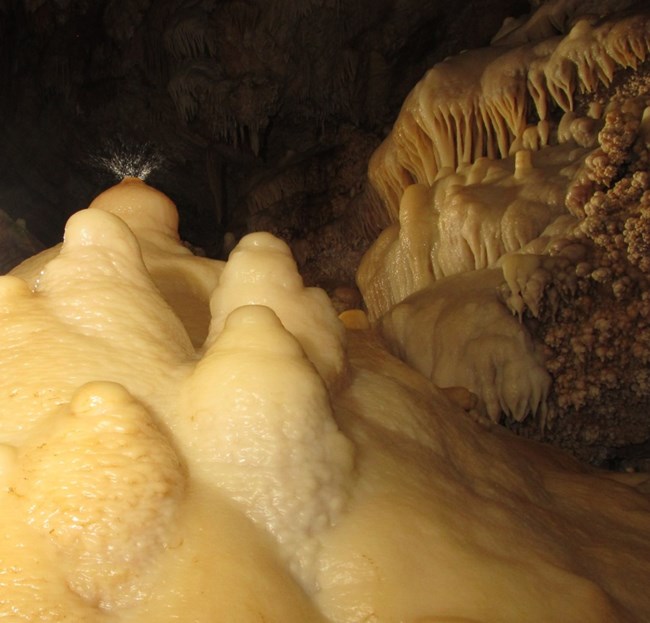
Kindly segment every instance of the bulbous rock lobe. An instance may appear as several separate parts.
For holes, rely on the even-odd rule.
[[[165,194],[150,186],[140,179],[133,177],[125,177],[120,183],[111,187],[96,197],[89,206],[90,209],[105,210],[120,217],[133,230],[154,230],[178,240],[178,212],[175,205]]]
[[[352,480],[352,445],[338,429],[331,410],[328,391],[323,381],[307,358],[298,340],[287,331],[271,308],[259,305],[247,305],[236,309],[227,317],[222,331],[197,365],[183,390],[181,401],[184,418],[174,428],[175,435],[187,453],[190,470],[194,476],[226,492],[240,504],[249,517],[266,528],[277,540],[292,569],[305,585],[313,587],[319,534],[335,523],[344,506]]]
[[[68,413],[58,415],[46,422],[49,433],[43,432],[19,451],[20,473],[15,485],[15,492],[28,500],[28,523],[51,541],[61,556],[62,570],[72,590],[91,605],[109,608],[126,606],[138,599],[144,589],[143,582],[158,556],[174,538],[174,519],[185,488],[185,476],[178,457],[145,408],[132,397],[124,387],[116,383],[92,382],[81,387],[72,398]]]
[[[231,253],[210,303],[212,319],[207,345],[212,344],[220,333],[228,315],[238,307],[251,304],[267,306],[273,310],[285,328],[294,336],[329,388],[333,388],[341,382],[345,367],[345,330],[325,292],[319,288],[305,287],[288,245],[266,232],[249,234],[242,239]]]

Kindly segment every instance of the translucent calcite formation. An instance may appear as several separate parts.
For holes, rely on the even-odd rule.
[[[650,306],[648,205],[650,201],[650,83],[647,60],[650,49],[650,18],[643,3],[586,3],[555,0],[543,4],[530,17],[506,23],[489,48],[464,52],[433,67],[408,96],[389,136],[371,158],[369,175],[394,223],[381,234],[362,260],[356,277],[372,323],[380,329],[393,351],[441,387],[461,386],[476,394],[480,411],[528,433],[566,446],[594,463],[615,456],[620,446],[641,445],[650,439],[647,410],[650,405],[649,332]]]
[[[132,177],[110,189],[68,222],[63,244],[29,260],[0,281],[0,618],[7,621],[142,622],[170,620],[200,622],[460,622],[642,622],[650,617],[646,580],[650,572],[650,506],[647,481],[641,476],[600,473],[466,415],[463,392],[443,392],[387,352],[360,312],[346,312],[347,330],[322,291],[303,286],[286,244],[264,233],[250,235],[239,242],[226,264],[193,256],[177,239],[174,204],[158,192]]]
[[[388,138],[373,156],[370,167],[370,177],[393,213],[397,215],[403,190],[414,182],[431,184],[440,171],[472,163],[482,157],[503,158],[522,149],[535,151],[555,141],[554,111],[558,108],[565,112],[573,112],[579,94],[594,93],[600,85],[611,86],[617,71],[639,68],[649,53],[648,15],[641,2],[600,2],[597,7],[590,3],[553,0],[546,3],[523,24],[510,24],[506,31],[498,34],[490,48],[467,51],[434,66],[408,95],[393,129]],[[635,4],[639,13],[630,15]]]

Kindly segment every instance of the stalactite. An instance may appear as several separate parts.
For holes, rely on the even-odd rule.
[[[110,36],[119,41],[123,42],[127,42],[133,38],[135,31],[142,21],[151,4],[152,0],[110,0],[107,4],[103,14],[105,27]]]
[[[567,35],[511,49],[500,46],[464,53],[432,68],[408,97],[392,132],[370,163],[369,174],[386,203],[389,214],[395,215],[406,183],[432,181],[440,169],[457,167],[481,157],[502,158],[507,156],[513,143],[522,140],[531,112],[535,111],[538,121],[548,121],[553,108],[569,111],[574,109],[574,93],[592,93],[599,85],[610,86],[616,69],[634,68],[647,57],[650,47],[650,16],[642,14],[613,21],[605,21],[594,25],[586,19],[579,20]],[[423,148],[418,147],[423,134],[428,137]],[[427,157],[421,159],[419,151],[426,153]],[[429,145],[433,145],[433,154],[429,155]]]
[[[201,58],[206,56],[213,57],[217,56],[218,48],[215,31],[211,26],[207,15],[201,14],[186,17],[167,29],[164,35],[165,45],[175,59],[192,59]]]
[[[508,416],[509,425],[537,438],[550,439],[597,463],[626,443],[647,443],[648,371],[646,328],[648,284],[644,254],[647,250],[648,156],[649,81],[650,15],[645,9],[596,17],[585,13],[593,5],[553,0],[542,6],[541,13],[497,38],[498,45],[450,58],[431,69],[409,95],[390,135],[372,157],[369,172],[393,222],[379,237],[360,263],[357,279],[371,322],[379,326],[396,353],[441,386],[463,386],[476,393],[492,419]],[[466,303],[444,302],[447,290],[467,292]],[[447,361],[452,343],[461,357],[458,369]],[[520,361],[520,381],[504,381]],[[475,280],[476,294],[465,286]],[[527,383],[524,370],[537,380]],[[455,322],[458,334],[448,339]],[[483,293],[483,279],[492,285]]]

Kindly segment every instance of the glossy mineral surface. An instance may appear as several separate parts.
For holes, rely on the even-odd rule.
[[[194,257],[177,241],[173,203],[139,180],[127,179],[69,220],[63,245],[30,260],[0,280],[0,618],[8,621],[147,622],[395,622],[642,622],[650,617],[646,579],[650,573],[650,507],[643,479],[591,471],[554,452],[513,437],[466,412],[461,393],[443,392],[388,353],[358,315],[346,315],[346,330],[322,291],[304,287],[285,243],[263,233],[243,238],[225,264]]]

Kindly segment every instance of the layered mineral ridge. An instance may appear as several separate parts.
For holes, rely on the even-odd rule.
[[[264,231],[242,237],[225,262],[195,256],[179,239],[177,209],[169,198],[137,178],[125,178],[68,220],[63,243],[34,256],[0,279],[0,618],[9,622],[363,623],[641,623],[650,620],[650,480],[647,474],[601,471],[550,447],[513,435],[495,421],[532,422],[537,430],[575,426],[575,436],[592,435],[597,445],[616,445],[616,428],[627,421],[648,434],[648,284],[650,107],[643,75],[650,38],[648,12],[613,13],[613,3],[548,2],[527,21],[507,24],[488,50],[464,53],[433,68],[407,99],[393,131],[371,161],[370,174],[394,221],[364,257],[358,276],[366,308],[337,314],[323,289],[305,287],[287,244]]]

